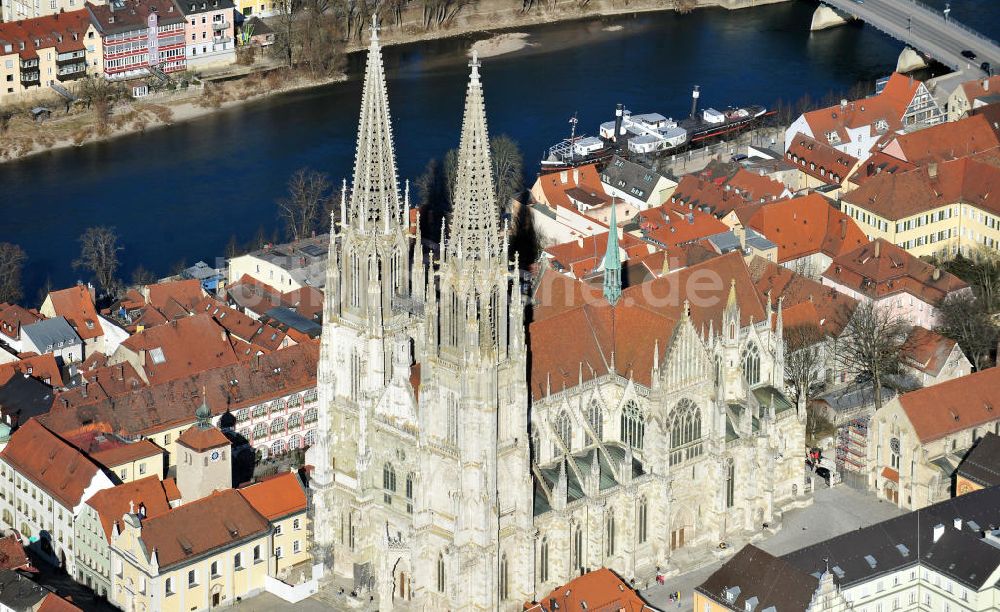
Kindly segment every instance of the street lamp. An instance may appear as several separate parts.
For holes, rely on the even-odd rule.
[[[945,21],[948,21],[951,9],[950,8],[950,2],[946,2],[945,7],[943,10],[943,13]]]

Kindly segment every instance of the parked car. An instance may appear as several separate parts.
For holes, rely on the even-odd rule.
[[[824,467],[817,467],[815,470],[816,475],[821,478],[825,480],[829,484],[831,473],[829,469]]]
[[[961,55],[966,58],[971,60],[975,60],[978,56],[972,51],[967,49],[961,51]]]

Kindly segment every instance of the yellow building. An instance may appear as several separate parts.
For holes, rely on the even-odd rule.
[[[272,534],[271,548],[274,552],[272,574],[281,580],[291,576],[296,572],[312,566],[312,558],[309,552],[309,520],[307,516],[308,504],[302,482],[294,472],[288,472],[270,479],[239,489],[240,494],[262,515],[266,517],[274,527]]]
[[[124,484],[152,475],[160,479],[164,477],[165,471],[166,451],[147,439],[143,439],[133,443],[115,446],[90,453],[90,457],[116,475]]]
[[[161,515],[143,519],[136,513],[125,514],[120,523],[113,526],[110,545],[111,571],[110,601],[121,609],[142,612],[188,612],[228,605],[263,591],[273,553],[271,546],[272,526],[237,491],[229,489],[175,508]]]
[[[51,85],[70,88],[75,81],[89,74],[101,74],[103,65],[103,49],[100,34],[91,21],[89,12],[82,8],[35,18],[17,17],[23,21],[0,23],[0,103],[26,94],[51,92]],[[3,6],[5,10],[14,4]]]
[[[871,178],[842,197],[841,209],[854,219],[870,239],[882,238],[906,250],[914,256],[952,257],[960,252],[967,255],[981,247],[1000,249],[1000,208],[996,194],[1000,192],[1000,167],[969,157],[954,160],[929,163],[925,166],[894,174],[885,173]]]

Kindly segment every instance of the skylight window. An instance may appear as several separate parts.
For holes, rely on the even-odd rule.
[[[150,350],[150,356],[154,364],[159,365],[165,363],[166,359],[161,347],[157,347]]]

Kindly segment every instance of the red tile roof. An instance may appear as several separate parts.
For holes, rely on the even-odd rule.
[[[155,517],[143,520],[141,538],[149,552],[156,551],[161,571],[210,551],[222,549],[250,538],[263,536],[271,530],[267,519],[259,514],[236,490],[229,489],[215,492],[208,496],[177,507]]]
[[[801,133],[797,133],[787,149],[786,158],[801,171],[827,184],[838,185],[842,183],[844,179],[857,164],[859,159],[838,150],[825,141],[821,141]]]
[[[27,478],[46,491],[66,508],[72,509],[79,504],[85,490],[100,470],[99,466],[70,444],[44,427],[35,419],[31,419],[14,432],[0,456],[23,477]]]
[[[778,246],[778,261],[782,263],[818,253],[823,253],[831,257],[836,257],[868,242],[867,238],[852,219],[838,210],[824,197],[815,192],[802,197],[765,204],[750,217],[748,225]]]
[[[27,309],[15,304],[0,303],[0,333],[12,339],[19,339],[21,327],[40,321],[44,318],[36,311]]]
[[[882,173],[868,179],[856,189],[843,195],[842,200],[889,220],[897,220],[930,211],[957,202],[964,202],[996,215],[1000,215],[1000,166],[973,158],[962,158],[956,160],[934,163],[908,171],[893,173]]]
[[[0,539],[0,570],[13,570],[17,569],[28,570],[31,565],[30,560],[25,552],[24,548],[16,535],[12,534]]]
[[[906,363],[920,371],[934,376],[938,375],[957,345],[955,340],[945,337],[934,331],[918,326],[914,326],[904,345]]]
[[[962,87],[970,107],[974,101],[982,97],[993,95],[1000,93],[1000,75],[995,75],[985,79],[977,79],[964,82],[961,86]]]
[[[804,117],[809,125],[813,135],[820,139],[825,138],[827,133],[836,132],[843,143],[851,142],[847,128],[855,129],[870,125],[872,135],[876,134],[875,123],[883,119],[887,124],[887,131],[891,132],[901,128],[904,113],[922,82],[894,72],[880,94],[848,103],[843,106],[839,104],[805,113]]]
[[[546,204],[553,208],[560,207],[576,209],[566,192],[575,188],[579,188],[599,198],[606,198],[605,191],[595,164],[589,164],[578,167],[574,170],[568,170],[563,173],[557,172],[541,175],[537,180],[537,184],[541,189]],[[566,181],[562,181],[565,174]]]
[[[530,336],[532,353],[531,390],[534,397],[545,397],[549,388],[558,391],[611,372],[612,359],[617,373],[649,386],[655,345],[658,340],[661,353],[665,352],[676,325],[683,315],[684,299],[690,299],[690,317],[696,329],[721,329],[722,315],[728,299],[731,281],[735,283],[737,301],[741,310],[741,324],[763,320],[766,312],[762,296],[758,293],[741,254],[732,252],[626,289],[614,309],[601,296],[600,292],[572,279],[544,278],[534,296],[535,308]]]
[[[555,589],[536,604],[526,604],[524,608],[525,612],[551,612],[577,610],[586,610],[624,612],[637,612],[656,610],[647,605],[641,597],[625,582],[609,569],[601,568],[575,578],[566,584]]]
[[[121,8],[114,8],[108,5],[97,5],[87,2],[86,6],[93,14],[95,24],[104,35],[140,29],[146,30],[148,17],[155,12],[160,26],[179,23],[183,23],[185,19],[178,6],[173,0],[122,0],[115,5]]]
[[[164,450],[148,439],[143,439],[136,442],[125,444],[118,444],[90,453],[91,459],[110,469],[124,464],[151,457],[165,455]]]
[[[903,173],[918,167],[914,164],[900,160],[881,151],[873,153],[863,164],[858,166],[856,170],[849,178],[849,182],[857,186],[862,185],[883,173],[890,174]]]
[[[813,326],[825,336],[832,337],[839,336],[848,322],[858,303],[855,299],[789,269],[756,256],[749,264],[749,269],[757,290],[762,294],[770,293],[772,301],[782,300],[783,317],[786,334],[791,329],[805,325]]]
[[[103,336],[103,331],[95,308],[91,289],[84,285],[79,284],[75,286],[61,290],[50,292],[48,297],[51,301],[56,316],[64,316],[77,332],[81,339],[85,341]]]
[[[210,296],[204,298],[192,309],[195,314],[206,314],[210,316],[233,337],[251,345],[254,351],[269,352],[280,349],[286,338],[285,333],[234,309]]]
[[[873,299],[879,299],[892,295],[905,292],[931,305],[935,305],[951,293],[967,289],[970,285],[950,273],[943,271],[885,240],[880,238],[855,250],[835,258],[823,275],[827,279],[839,285],[847,287]]]
[[[749,204],[773,201],[782,196],[786,190],[784,184],[769,177],[753,173],[741,168],[732,172],[727,165],[714,165],[699,173],[683,176],[670,199],[670,203],[689,209],[701,209],[706,207],[716,216],[721,218],[733,210]]]
[[[237,490],[256,511],[272,522],[290,515],[307,511],[308,503],[302,483],[297,474],[293,472],[287,472],[282,474],[242,488]]]
[[[197,452],[201,452],[211,449],[230,445],[230,440],[216,427],[212,426],[204,428],[195,425],[185,430],[178,438],[177,442]]]
[[[146,519],[161,515],[170,510],[169,500],[164,484],[155,474],[147,477],[118,485],[98,492],[86,502],[97,512],[104,531],[105,538],[110,542],[113,524],[118,523],[121,529],[120,521],[125,514],[139,512],[140,505],[144,508]]]
[[[200,283],[197,279],[166,281],[146,286],[143,290],[147,302],[161,313],[168,319],[184,316],[193,311],[194,307],[207,295]]]
[[[924,165],[930,162],[950,160],[968,156],[1000,147],[1000,140],[985,116],[977,115],[895,136],[881,148],[882,152],[898,159],[918,165]]]
[[[85,34],[90,25],[90,14],[84,9],[62,12],[47,16],[4,23],[0,23],[0,43],[10,43],[17,54],[23,59],[34,59],[38,57],[38,49],[54,48],[60,53],[85,50]],[[20,50],[22,42],[25,49]]]
[[[88,398],[76,397],[65,407],[60,394],[49,413],[41,417],[46,426],[71,437],[86,431],[105,431],[127,436],[146,435],[195,422],[194,414],[207,390],[207,403],[216,415],[293,393],[315,388],[319,351],[317,343],[304,343],[256,358],[250,361],[212,369],[190,377],[135,388],[111,397],[93,394]]]
[[[902,394],[899,401],[921,442],[925,443],[1000,419],[1000,368],[994,367],[928,387]]]
[[[23,354],[19,361],[0,364],[0,384],[4,383],[16,374],[31,376],[55,388],[63,386],[63,382],[60,369],[52,352],[41,355],[33,354]]]
[[[669,202],[658,207],[649,209],[640,213],[638,219],[642,236],[660,246],[672,247],[693,242],[710,236],[729,231],[728,227],[711,214],[695,209],[689,209],[680,205]]]
[[[598,270],[607,250],[607,245],[609,232],[604,232],[546,248],[545,253],[551,257],[556,264],[555,268],[566,270],[577,278],[584,278]],[[618,247],[626,253],[624,259],[632,259],[641,257],[649,253],[650,249],[644,242],[629,234],[621,234]]]
[[[36,612],[82,612],[82,609],[76,606],[72,602],[53,593],[48,593],[43,599]]]
[[[142,355],[142,368],[150,383],[164,382],[187,377],[211,369],[235,364],[238,359],[223,330],[207,313],[187,317],[134,334],[122,343],[119,352],[123,348]],[[117,363],[125,359],[113,355],[111,359]]]

